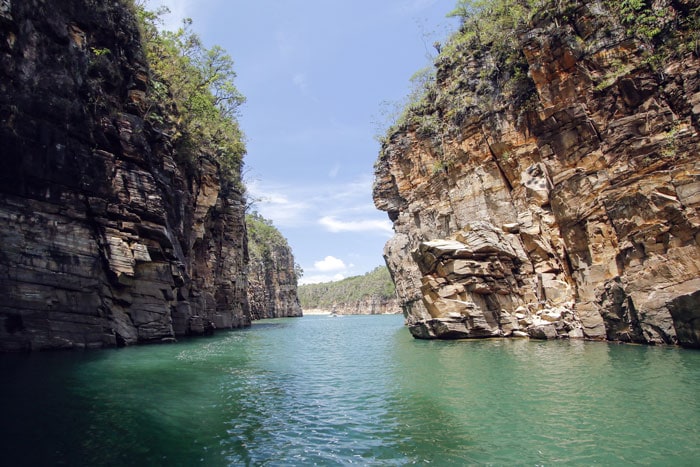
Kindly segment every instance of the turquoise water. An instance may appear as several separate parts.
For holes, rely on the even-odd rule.
[[[310,317],[256,322],[251,329],[219,333],[213,337],[188,340],[175,344],[90,352],[0,356],[0,465],[19,465],[331,465],[484,464],[505,465],[597,464],[696,465],[700,462],[700,351],[567,341],[493,340],[450,342],[412,340],[399,316]]]

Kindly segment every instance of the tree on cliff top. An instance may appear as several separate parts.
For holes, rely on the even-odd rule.
[[[192,160],[197,152],[204,152],[215,157],[228,174],[236,180],[240,179],[240,170],[245,152],[244,138],[236,119],[237,109],[245,100],[234,84],[235,74],[231,57],[218,45],[208,49],[204,46],[199,36],[191,30],[192,19],[185,19],[182,26],[176,31],[166,31],[159,28],[162,23],[161,16],[169,11],[164,6],[154,12],[146,10],[139,2],[134,6],[142,31],[142,38],[152,74],[150,94],[151,105],[147,117],[152,124],[163,127],[174,127],[173,140]],[[177,112],[168,112],[168,108],[175,108]]]
[[[249,253],[251,260],[257,260],[266,262],[271,260],[272,250],[275,248],[283,248],[290,249],[289,245],[285,237],[281,233],[273,224],[271,220],[265,218],[254,210],[252,213],[246,214],[246,226],[248,234],[248,243]],[[295,273],[298,279],[303,275],[303,269],[297,264],[295,264]]]

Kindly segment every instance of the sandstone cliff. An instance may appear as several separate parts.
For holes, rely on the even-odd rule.
[[[297,293],[297,285],[296,264],[291,249],[286,240],[276,228],[267,220],[254,213],[246,216],[248,231],[250,260],[248,268],[248,299],[252,319],[258,319],[302,316],[302,310]]]
[[[111,346],[173,339],[177,335],[202,333],[210,329],[242,326],[250,324],[244,273],[247,259],[243,196],[235,179],[225,175],[213,155],[194,150],[188,153],[172,144],[169,134],[146,120],[149,75],[132,10],[117,2],[22,0],[1,0],[0,5],[0,136],[3,165],[0,175],[0,331],[0,350],[12,350]]]
[[[700,346],[700,137],[700,62],[697,55],[698,1],[664,1],[642,6],[633,15],[621,16],[621,9],[631,2],[544,2],[515,31],[484,40],[485,25],[475,33],[463,28],[436,60],[436,82],[388,135],[377,162],[374,195],[376,207],[388,213],[396,233],[384,249],[412,334],[423,339],[526,335],[543,338],[570,337]],[[502,44],[512,39],[513,53]]]

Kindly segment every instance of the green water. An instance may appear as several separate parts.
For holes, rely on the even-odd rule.
[[[0,356],[0,465],[183,465],[398,465],[431,463],[435,465],[493,464],[500,465],[602,464],[697,465],[700,461],[700,351],[582,342],[545,342],[518,340],[443,342],[413,340],[398,316],[355,316],[338,318],[324,317],[263,321],[246,330],[220,333],[213,337],[189,340],[176,344],[90,352]]]

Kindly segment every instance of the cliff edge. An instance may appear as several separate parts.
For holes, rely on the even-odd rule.
[[[243,195],[240,186],[240,167],[225,170],[212,152],[175,144],[173,126],[156,124],[151,94],[149,69],[143,50],[133,8],[119,2],[19,0],[1,0],[0,5],[0,136],[3,162],[0,183],[0,350],[30,350],[113,346],[168,340],[180,335],[204,333],[212,329],[244,326],[250,323],[245,272],[247,253]]]
[[[396,232],[384,250],[412,334],[419,338],[456,338],[529,335],[538,338],[580,337],[652,344],[661,343],[700,347],[700,127],[700,68],[698,40],[698,1],[622,2],[545,1],[528,10],[522,2],[500,0],[478,10],[463,10],[464,27],[444,46],[435,63],[435,79],[387,135],[375,167],[374,203],[389,214]]]
[[[300,268],[295,262],[291,249],[287,241],[272,223],[257,213],[246,214],[246,221],[249,245],[248,285],[248,299],[252,319],[259,319],[289,317],[299,317],[303,315],[297,291],[297,272]]]

